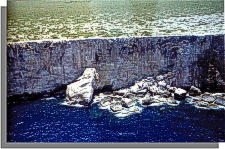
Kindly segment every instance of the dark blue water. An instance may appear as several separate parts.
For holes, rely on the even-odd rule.
[[[89,108],[80,108],[62,105],[63,100],[46,100],[42,99],[33,101],[13,102],[8,103],[8,134],[7,138],[9,142],[224,142],[225,138],[225,110],[210,110],[198,109],[188,104],[182,103],[178,106],[175,107],[166,105],[155,107],[150,107],[146,108],[139,114],[131,115],[123,119],[120,119],[116,117],[111,113],[106,110],[102,110],[97,107],[97,105],[93,105]]]

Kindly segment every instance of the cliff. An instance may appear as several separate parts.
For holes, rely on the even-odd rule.
[[[139,80],[148,76],[157,75],[163,73],[172,72],[174,76],[170,83],[174,86],[186,88],[193,85],[207,91],[220,90],[225,90],[225,70],[224,35],[210,35],[206,36],[180,36],[158,37],[139,37],[119,38],[67,40],[56,41],[52,41],[9,43],[7,49],[7,62],[8,96],[26,93],[37,93],[51,90],[74,81],[80,76],[86,68],[95,68],[99,74],[99,80],[98,89],[106,88],[110,88],[114,90],[132,85],[134,81]]]

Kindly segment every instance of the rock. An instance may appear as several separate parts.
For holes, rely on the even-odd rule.
[[[150,93],[147,93],[143,99],[142,100],[142,105],[150,105],[151,103],[151,99],[152,101]]]
[[[193,86],[192,85],[189,91],[189,95],[192,96],[199,96],[201,94],[201,90]]]
[[[169,85],[166,86],[167,90],[168,89],[172,87]]]
[[[123,97],[117,97],[113,96],[115,97],[111,97],[111,104],[118,102],[121,102],[122,98]]]
[[[108,96],[104,98],[100,101],[100,105],[103,107],[105,107],[111,104],[112,100],[112,98]]]
[[[168,103],[173,104],[178,104],[178,101],[174,100],[173,98],[169,98],[168,101]]]
[[[137,95],[145,95],[147,93],[147,89],[142,89],[144,90],[139,90],[137,93]]]
[[[179,88],[175,90],[174,94],[174,98],[178,100],[182,100],[185,99],[187,93],[188,92],[180,88]]]
[[[152,78],[154,77],[147,77],[147,80],[152,82],[156,81]]]
[[[212,96],[210,96],[206,95],[208,96],[204,96],[200,99],[206,102],[210,102],[211,103],[215,101],[215,98]]]
[[[201,101],[201,97],[191,97],[191,100],[194,102]]]
[[[158,85],[166,88],[166,84],[167,85],[165,81],[160,81],[159,80]]]
[[[165,90],[162,94],[161,96],[165,98],[168,98],[172,96],[171,92],[170,92],[167,90]]]
[[[139,112],[141,110],[137,107],[132,107],[130,110],[130,112]]]
[[[131,99],[135,98],[135,95],[131,93],[127,93],[123,95],[123,98],[131,98]]]
[[[138,86],[139,89],[143,89],[143,86],[145,82],[143,81],[145,80],[143,80],[136,82],[135,85]]]
[[[160,89],[160,87],[157,94],[159,95],[163,95],[165,91],[164,89]]]
[[[152,99],[150,98],[144,98],[142,101],[142,105],[150,105],[152,102],[151,103]]]
[[[225,106],[225,98],[221,97],[217,97],[214,103],[218,105],[220,105]]]
[[[135,85],[130,87],[130,92],[136,94],[140,89],[138,85],[136,83]]]
[[[129,98],[122,98],[122,101],[121,102],[123,107],[128,108],[129,108],[135,105],[137,103],[135,101]]]
[[[110,106],[110,108],[113,112],[117,112],[123,110],[122,104],[119,102],[116,103]]]
[[[99,93],[101,94],[95,96],[94,99],[95,104],[96,102],[100,102],[104,97],[105,99],[105,95],[103,93]]]
[[[197,103],[197,106],[202,107],[208,107],[209,104],[207,102],[201,101]]]
[[[154,84],[151,82],[144,82],[142,86],[142,89],[148,89],[149,85],[150,86]]]
[[[122,90],[114,91],[113,90],[113,94],[116,95],[122,96],[130,92],[130,90],[128,89],[120,89]]]
[[[212,95],[208,92],[204,92],[206,93],[202,94],[202,96],[208,96]]]
[[[212,96],[217,97],[225,97],[225,93],[216,93],[212,94]]]
[[[208,105],[208,108],[215,109],[219,108],[218,107],[218,105],[213,103],[212,103]]]
[[[169,92],[174,93],[177,88],[175,87],[169,87],[168,90]]]
[[[161,97],[160,98],[159,96],[158,101],[163,102],[164,102],[164,103],[168,101],[167,98]]]
[[[156,76],[156,80],[159,81],[163,80],[164,78],[164,76],[162,75],[158,75],[160,76]]]
[[[75,82],[68,85],[67,84],[66,95],[66,100],[69,104],[71,103],[76,104],[87,105],[91,102],[93,95],[94,89],[96,89],[96,84],[98,80],[98,75],[96,72],[95,68],[86,68],[82,76],[78,78]]]
[[[151,97],[153,96],[149,96],[149,94],[145,94],[147,95],[142,99],[142,105],[149,105],[153,103],[157,103],[160,102],[156,99],[159,99],[155,96]]]
[[[167,75],[167,77],[173,77],[173,73],[172,72],[168,72]]]
[[[157,86],[155,85],[149,87],[149,91],[154,94],[157,94],[159,90]]]

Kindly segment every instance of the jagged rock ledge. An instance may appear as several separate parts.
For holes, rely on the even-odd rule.
[[[187,102],[194,105],[199,108],[213,109],[224,108],[225,110],[225,93],[217,93],[211,94],[207,92],[203,93],[202,94],[201,90],[193,86],[187,91],[181,88],[173,87],[169,85],[170,79],[174,79],[174,74],[171,72],[165,74],[152,77],[148,77],[139,81],[136,81],[134,85],[124,89],[116,90],[111,93],[101,93],[93,97],[93,94],[96,87],[100,80],[98,80],[98,74],[94,68],[87,68],[82,76],[77,80],[73,83],[67,86],[66,95],[66,102],[71,105],[75,105],[79,106],[84,105],[89,105],[92,103],[97,103],[101,109],[107,109],[111,112],[115,113],[116,116],[120,117],[124,117],[134,113],[139,113],[144,107],[151,106],[155,106],[159,105],[166,104],[173,106],[177,106],[182,101]]]

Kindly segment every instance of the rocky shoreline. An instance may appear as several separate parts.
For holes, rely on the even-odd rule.
[[[97,103],[101,109],[107,109],[111,112],[115,113],[116,116],[120,117],[124,117],[133,113],[141,112],[142,109],[148,106],[156,106],[164,104],[175,106],[179,105],[180,102],[186,102],[192,104],[196,107],[200,108],[211,109],[225,108],[225,93],[215,93],[201,92],[201,90],[193,86],[192,86],[187,90],[181,88],[177,88],[170,85],[171,79],[173,79],[173,73],[171,72],[161,75],[146,78],[139,81],[136,81],[134,85],[128,88],[126,88],[107,93],[100,93],[94,96],[93,95],[93,90],[95,90],[98,82],[96,70],[92,68],[87,68],[82,76],[78,80],[71,84],[67,86],[66,96],[66,100],[67,104],[78,106],[84,106],[89,105],[93,103]],[[76,96],[79,94],[86,95],[84,96]]]

